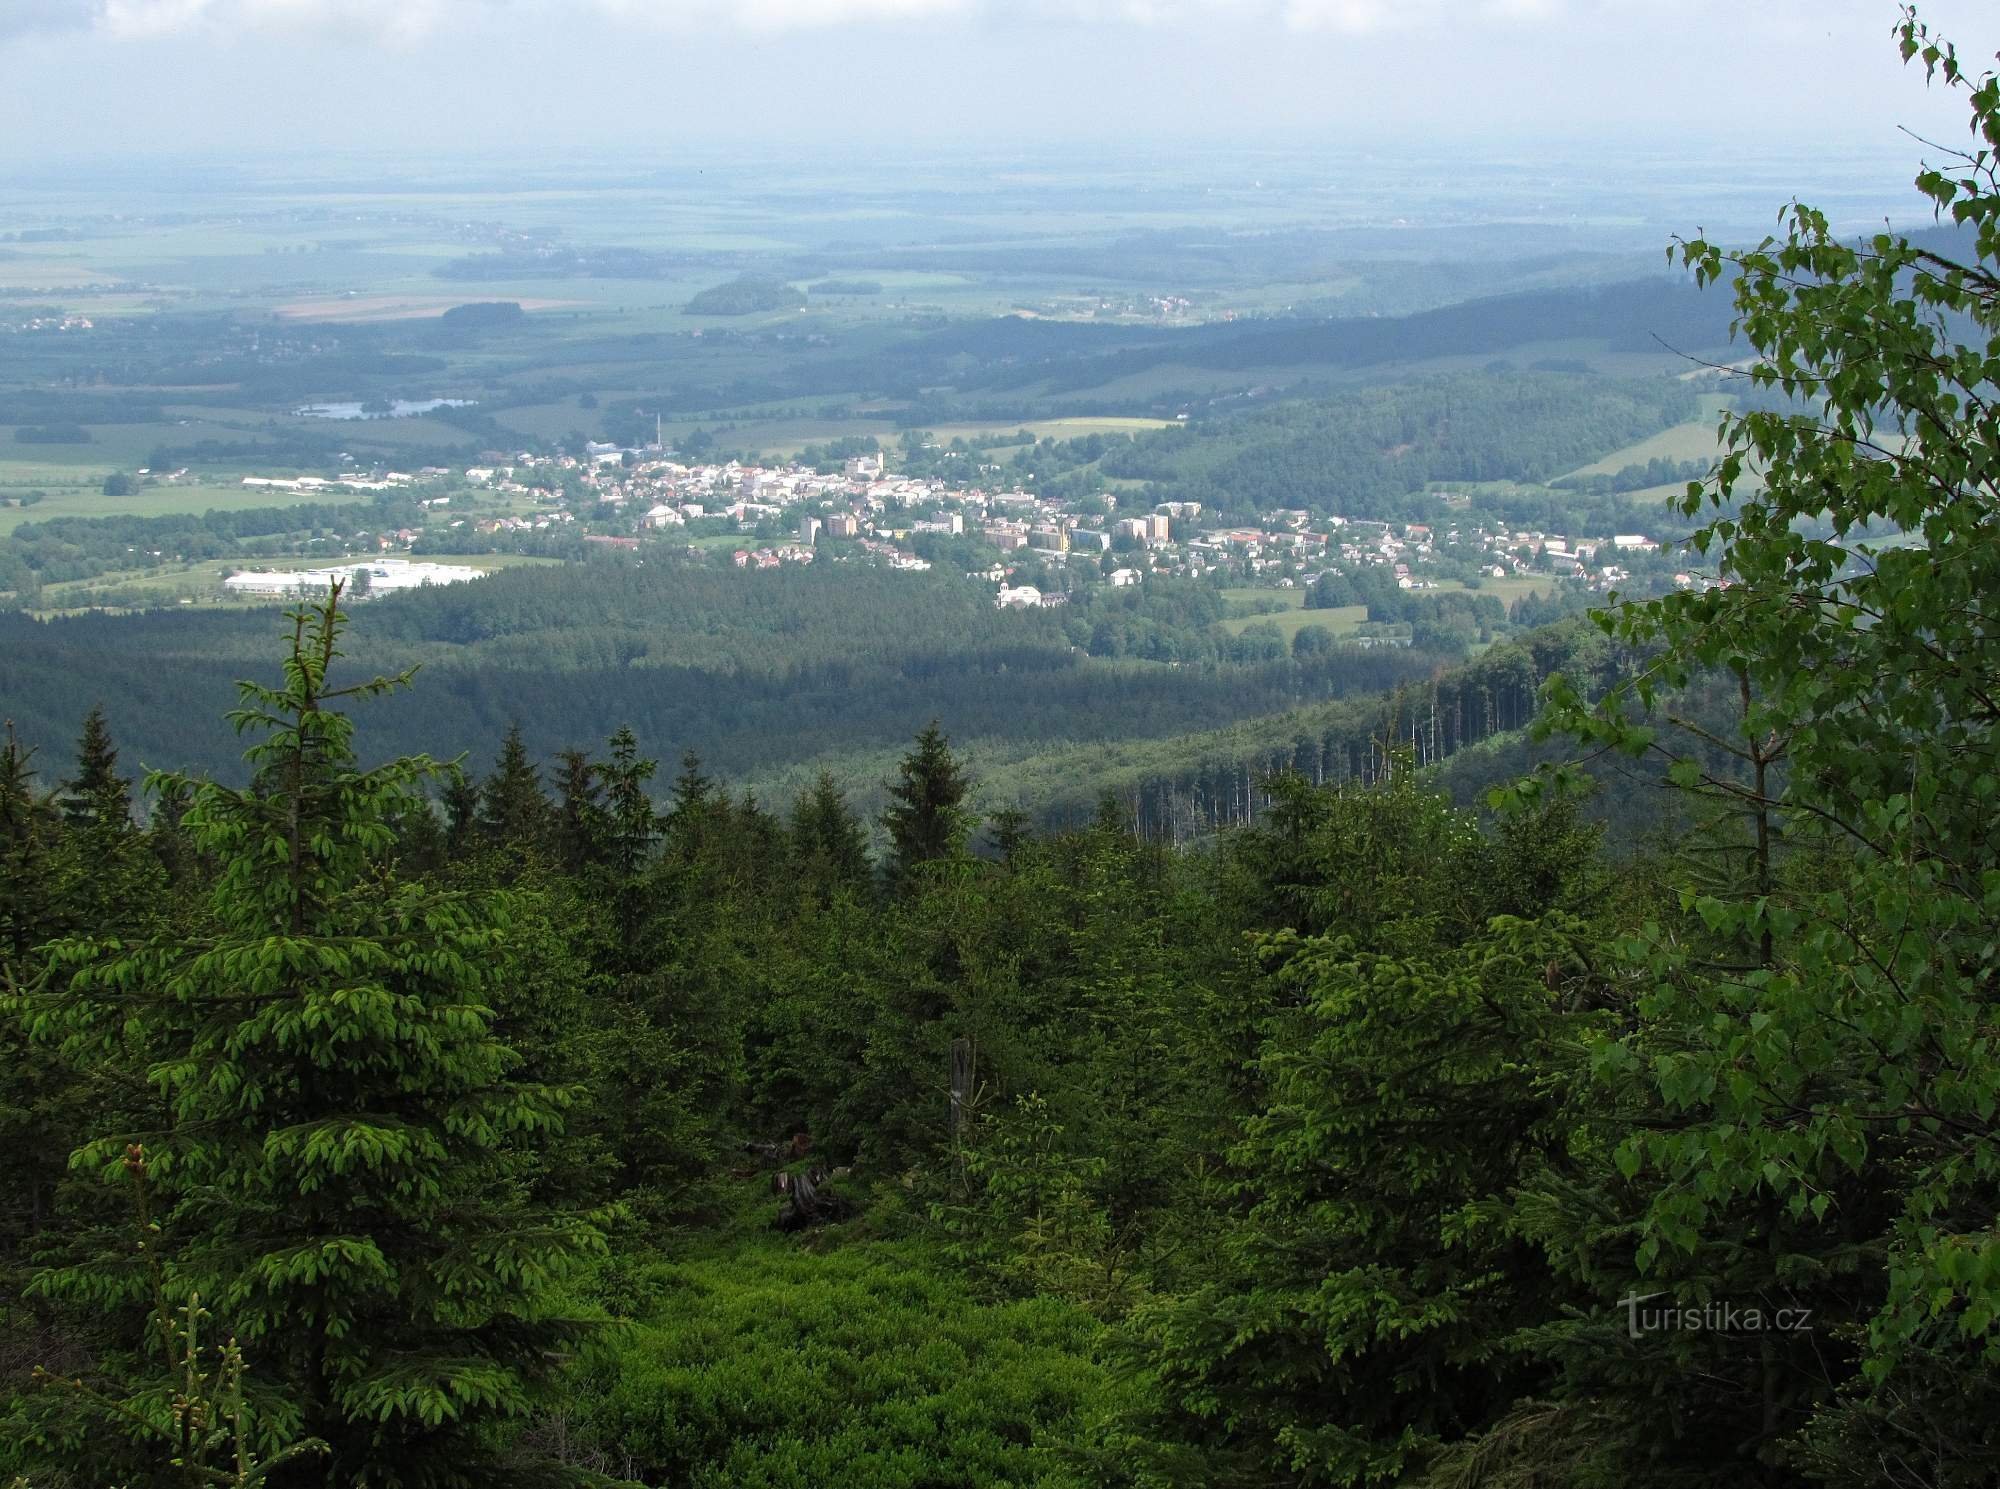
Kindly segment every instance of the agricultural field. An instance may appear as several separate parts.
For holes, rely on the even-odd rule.
[[[1093,435],[1126,436],[1175,426],[1172,420],[1150,417],[1095,417],[1078,416],[1043,419],[1014,423],[962,424],[944,425],[928,431],[942,443],[959,438],[970,440],[1001,434],[1024,432],[1038,440],[1048,438],[1063,440],[1086,438]]]
[[[1316,610],[1305,610],[1306,591],[1302,588],[1237,587],[1222,590],[1223,599],[1234,609],[1274,604],[1279,608],[1272,612],[1234,615],[1221,623],[1234,635],[1262,620],[1277,624],[1289,638],[1297,629],[1317,622],[1335,629],[1349,629],[1367,618],[1363,605]],[[1482,579],[1476,589],[1456,580],[1438,582],[1421,593],[1470,592],[1495,597],[1506,607],[1534,592],[1549,593],[1556,587],[1553,578],[1518,576]],[[1341,617],[1338,623],[1326,617]]]
[[[465,301],[462,296],[434,295],[350,295],[305,299],[275,306],[274,313],[279,319],[316,322],[343,323],[420,320],[438,317]],[[588,301],[523,298],[515,301],[525,313],[587,306]]]
[[[24,523],[42,522],[59,517],[168,516],[216,511],[241,511],[289,505],[304,501],[345,503],[365,500],[368,494],[330,486],[310,495],[246,488],[239,483],[198,482],[142,484],[126,495],[106,495],[100,477],[96,482],[61,484],[31,480],[13,481],[0,466],[0,496],[17,497],[29,490],[44,490],[46,499],[32,506],[0,506],[0,537]]]

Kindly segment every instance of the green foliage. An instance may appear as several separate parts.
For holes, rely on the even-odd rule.
[[[966,1186],[978,1199],[970,1208],[936,1205],[935,1215],[958,1233],[957,1254],[983,1264],[1010,1288],[1025,1294],[1067,1298],[1106,1312],[1126,1305],[1129,1276],[1120,1263],[1109,1212],[1097,1196],[1105,1176],[1106,1160],[1080,1152],[1039,1093],[1029,1092],[1003,1114],[981,1112],[976,1128],[965,1136],[962,1159]]]
[[[1663,762],[1669,781],[1718,815],[1697,872],[1617,947],[1635,1017],[1592,1057],[1609,1105],[1632,1116],[1613,1161],[1631,1190],[1617,1231],[1548,1213],[1541,1233],[1594,1271],[1672,1296],[1788,1300],[1815,1310],[1813,1336],[1763,1334],[1754,1351],[1690,1350],[1647,1378],[1577,1359],[1569,1389],[1622,1405],[1630,1462],[1658,1449],[1661,1398],[1735,1441],[1739,1458],[1842,1482],[1983,1482],[2000,1466],[1990,1383],[2000,1352],[1992,1215],[2000,1164],[1993,974],[2000,882],[1989,805],[2000,796],[2000,654],[1988,613],[2000,576],[1992,473],[2000,461],[1988,400],[2000,350],[2000,82],[1964,73],[1954,53],[1907,12],[1897,32],[1903,56],[1966,95],[1974,147],[1918,175],[1919,191],[1958,228],[1963,257],[1893,233],[1849,244],[1811,207],[1788,209],[1784,235],[1740,252],[1695,239],[1676,251],[1702,281],[1733,280],[1739,330],[1757,352],[1748,378],[1785,399],[1723,420],[1724,455],[1712,479],[1689,485],[1682,509],[1708,517],[1693,543],[1715,558],[1722,585],[1612,610],[1601,623],[1649,663],[1592,708],[1568,685],[1552,687],[1550,722],[1602,747]],[[1714,727],[1674,706],[1674,695],[1717,673],[1734,685],[1736,718]]]
[[[53,934],[56,924],[55,887],[47,864],[58,837],[60,816],[55,802],[37,787],[32,750],[22,744],[9,721],[0,740],[0,853],[6,872],[0,875],[0,954],[4,954],[9,977],[26,974],[25,957]]]
[[[1589,927],[1576,910],[1589,899],[1591,839],[1562,808],[1494,844],[1439,799],[1416,789],[1406,766],[1374,790],[1335,797],[1292,788],[1275,825],[1253,838],[1245,867],[1283,927],[1255,938],[1256,966],[1235,991],[1244,1112],[1211,1192],[1216,1240],[1191,1291],[1140,1310],[1133,1337],[1160,1377],[1168,1413],[1140,1434],[1192,1446],[1209,1482],[1345,1485],[1400,1482],[1441,1447],[1483,1429],[1546,1376],[1546,1368],[1510,1352],[1509,1335],[1555,1310],[1567,1295],[1562,1280],[1526,1246],[1508,1217],[1515,1185],[1545,1162],[1566,1163],[1578,1040],[1590,1024]],[[1158,1454],[1164,1467],[1186,1460],[1185,1448]]]
[[[196,1489],[258,1489],[286,1466],[327,1452],[326,1443],[310,1438],[289,1441],[263,1453],[247,1389],[244,1353],[232,1337],[219,1346],[204,1344],[202,1333],[212,1316],[193,1293],[177,1308],[169,1303],[166,1273],[159,1254],[160,1232],[149,1213],[145,1151],[136,1143],[127,1149],[122,1165],[133,1186],[138,1238],[136,1248],[143,1265],[151,1310],[150,1331],[166,1365],[164,1382],[153,1392],[128,1401],[115,1398],[78,1377],[63,1379],[38,1369],[35,1376],[44,1389],[71,1392],[102,1419],[134,1435],[151,1461],[150,1481]]]
[[[30,1006],[29,1028],[77,1060],[135,1050],[169,1115],[152,1148],[171,1296],[199,1293],[260,1356],[260,1380],[284,1395],[268,1414],[273,1429],[318,1435],[331,1445],[329,1479],[415,1486],[499,1482],[500,1427],[530,1410],[572,1325],[553,1309],[549,1288],[570,1260],[602,1245],[589,1223],[527,1202],[523,1192],[538,1145],[560,1129],[567,1093],[514,1078],[520,1058],[492,1034],[491,971],[505,940],[505,909],[488,897],[429,889],[392,872],[390,821],[436,768],[418,758],[357,771],[343,700],[386,694],[403,678],[332,686],[342,617],[336,589],[321,608],[295,612],[282,685],[244,684],[237,728],[262,735],[246,753],[255,773],[247,789],[195,786],[182,825],[218,868],[205,919],[195,933],[57,943],[49,957],[58,981]],[[115,1309],[132,1295],[130,1274],[87,1260],[43,1271],[37,1289],[88,1308]],[[133,1138],[121,1133],[84,1146],[74,1164],[98,1168]]]
[[[539,856],[547,846],[552,827],[549,803],[542,790],[538,771],[530,759],[518,725],[511,725],[504,737],[495,770],[481,788],[478,815],[479,826],[483,834],[516,862]]]
[[[787,1489],[965,1484],[1038,1486],[1045,1489],[1107,1481],[1082,1455],[1094,1420],[1130,1396],[1093,1354],[1100,1327],[1086,1312],[1051,1298],[984,1304],[926,1248],[912,1242],[857,1242],[819,1255],[778,1240],[737,1237],[727,1251],[633,1269],[624,1290],[639,1298],[637,1323],[617,1336],[615,1351],[587,1371],[565,1409],[564,1428],[577,1459],[651,1482],[690,1486],[783,1486]]]

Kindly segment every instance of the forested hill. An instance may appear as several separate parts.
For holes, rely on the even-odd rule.
[[[389,672],[422,664],[422,686],[386,719],[376,744],[385,752],[466,752],[483,768],[509,724],[518,723],[535,754],[597,744],[625,724],[662,752],[696,751],[723,775],[742,779],[830,753],[891,749],[936,716],[962,737],[1008,742],[1011,751],[1063,742],[1167,737],[1341,696],[1371,694],[1426,675],[1448,659],[1421,650],[1336,648],[1323,654],[1189,665],[1091,658],[1081,644],[1092,628],[1081,613],[997,610],[984,589],[956,578],[832,564],[751,574],[665,559],[509,570],[478,582],[362,604],[347,644],[356,665]],[[168,611],[128,616],[94,614],[44,622],[0,615],[0,698],[26,741],[54,754],[66,748],[85,712],[101,704],[134,760],[235,776],[241,770],[232,745],[204,723],[229,705],[236,679],[261,675],[279,617],[271,610],[249,613]]]
[[[1491,357],[1534,343],[1576,342],[1607,351],[1646,352],[1664,348],[1693,354],[1717,349],[1730,339],[1727,298],[1701,292],[1680,279],[1658,278],[1601,286],[1507,294],[1399,317],[1345,317],[1228,324],[1132,339],[1142,344],[1119,346],[1120,335],[1093,336],[1088,328],[1047,327],[1031,321],[1008,333],[1015,364],[970,380],[976,386],[1011,387],[1046,378],[1051,389],[1089,386],[1168,364],[1201,369],[1299,368],[1313,366],[1354,369],[1456,356]],[[954,345],[954,333],[940,333],[934,346]]]
[[[826,666],[864,666],[886,655],[975,654],[1013,665],[1046,667],[1068,650],[1055,615],[1047,610],[996,610],[987,591],[950,574],[892,571],[864,564],[791,565],[771,572],[744,572],[692,562],[666,551],[657,557],[507,572],[481,584],[425,589],[364,613],[366,636],[382,642],[467,647],[479,660],[560,670],[600,665],[683,666],[717,671],[804,675]]]
[[[1159,738],[1134,737],[1025,745],[993,737],[968,740],[973,800],[986,815],[1017,813],[1042,828],[1075,829],[1091,823],[1111,802],[1124,826],[1142,840],[1184,846],[1263,819],[1283,800],[1286,776],[1333,789],[1365,788],[1392,773],[1392,760],[1403,753],[1459,805],[1476,809],[1489,794],[1545,767],[1575,761],[1577,752],[1563,741],[1537,741],[1532,731],[1542,685],[1559,673],[1593,696],[1615,685],[1629,663],[1588,620],[1577,618],[1518,635],[1457,666],[1438,666],[1380,692],[1364,692]],[[1604,828],[1615,853],[1637,852],[1686,824],[1655,763],[1599,756],[1578,764],[1592,784],[1583,813]],[[787,801],[808,793],[823,770],[860,806],[875,807],[903,749],[899,747],[859,754],[814,756],[789,767],[759,771],[750,782],[760,800]],[[1716,733],[1728,730],[1734,701],[1726,677],[1706,673],[1675,693],[1676,713]],[[1724,752],[1693,738],[1688,752],[1719,772],[1729,767]]]
[[[1123,389],[1186,382],[1190,388],[1268,369],[1280,381],[1361,373],[1392,377],[1412,366],[1453,358],[1488,360],[1529,348],[1568,348],[1568,354],[1680,352],[1692,356],[1719,353],[1730,341],[1728,298],[1700,292],[1679,278],[1662,277],[1608,285],[1499,295],[1403,316],[1333,317],[1286,316],[1184,327],[1111,326],[1004,317],[952,326],[871,350],[865,358],[838,357],[778,374],[755,390],[760,397],[795,397],[839,387],[869,387],[904,398],[939,417],[958,401],[970,408],[1003,400],[1010,405],[1061,395],[1066,406],[1150,404],[1154,399]],[[747,384],[729,396],[749,395]]]
[[[972,799],[982,813],[1017,813],[1047,827],[1079,826],[1111,799],[1140,838],[1182,843],[1259,819],[1272,802],[1273,778],[1291,772],[1315,784],[1372,783],[1398,748],[1423,766],[1443,765],[1451,792],[1467,804],[1546,757],[1522,742],[1543,681],[1560,669],[1593,691],[1614,680],[1619,663],[1596,629],[1576,619],[1504,640],[1468,663],[1412,648],[1350,648],[1252,663],[1187,666],[1094,660],[1070,644],[1049,613],[1001,612],[952,583],[861,569],[833,578],[795,570],[746,577],[664,565],[599,565],[591,571],[516,571],[486,585],[435,590],[359,607],[347,644],[355,665],[390,670],[421,665],[414,689],[372,730],[380,751],[466,754],[474,772],[486,770],[509,729],[544,763],[566,748],[594,748],[623,726],[664,755],[693,751],[720,780],[779,804],[805,796],[824,772],[861,808],[873,812],[909,738],[932,718],[947,726],[972,765]],[[59,759],[86,712],[102,705],[133,760],[237,778],[242,767],[201,708],[226,709],[239,676],[261,677],[278,616],[166,612],[144,617],[91,616],[44,624],[0,616],[0,688],[23,739]],[[1609,774],[1591,813],[1636,842],[1657,808],[1641,785]]]
[[[1217,415],[1116,448],[1101,462],[1106,476],[1152,481],[1154,498],[1200,501],[1205,512],[1252,514],[1284,506],[1327,511],[1358,518],[1415,518],[1436,505],[1423,499],[1431,482],[1545,481],[1611,450],[1696,416],[1700,407],[1691,386],[1675,379],[1609,380],[1566,373],[1513,371],[1434,377],[1327,398],[1303,398],[1231,417]]]

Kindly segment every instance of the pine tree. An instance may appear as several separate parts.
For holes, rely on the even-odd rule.
[[[95,825],[122,828],[130,825],[130,782],[116,773],[117,754],[101,706],[94,706],[87,715],[79,741],[75,776],[64,781],[60,801],[65,821],[75,826]]]
[[[504,963],[505,914],[496,902],[397,878],[390,822],[439,769],[423,757],[357,770],[350,721],[336,705],[391,692],[408,676],[331,686],[344,621],[336,585],[324,604],[296,611],[281,686],[244,685],[234,725],[263,736],[245,753],[255,772],[249,787],[196,786],[185,827],[220,864],[206,936],[61,944],[51,963],[67,984],[30,1022],[36,1034],[85,1042],[112,1020],[160,1053],[153,1072],[173,1113],[169,1130],[151,1137],[174,1293],[200,1292],[290,1408],[275,1427],[326,1439],[333,1452],[309,1482],[408,1488],[507,1483],[505,1425],[530,1410],[572,1325],[557,1314],[549,1288],[571,1260],[602,1246],[594,1227],[573,1216],[537,1211],[519,1198],[536,1145],[560,1128],[567,1094],[513,1079],[518,1058],[492,1035],[490,968]],[[84,1267],[45,1275],[48,1290],[106,1305],[100,1272]],[[83,1150],[79,1162],[102,1163],[139,1135],[119,1132]]]
[[[964,804],[971,783],[949,750],[949,743],[935,719],[921,731],[910,754],[901,762],[899,779],[888,787],[893,802],[882,818],[891,841],[891,854],[885,868],[892,885],[902,886],[919,866],[961,857],[974,822]]]

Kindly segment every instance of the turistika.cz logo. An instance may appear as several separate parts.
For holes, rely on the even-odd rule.
[[[1630,1295],[1618,1301],[1627,1314],[1628,1337],[1637,1339],[1648,1333],[1674,1331],[1737,1334],[1811,1331],[1812,1308],[1789,1306],[1773,1309],[1718,1300],[1707,1301],[1697,1305],[1657,1304],[1653,1301],[1667,1296],[1663,1292],[1644,1295]]]

